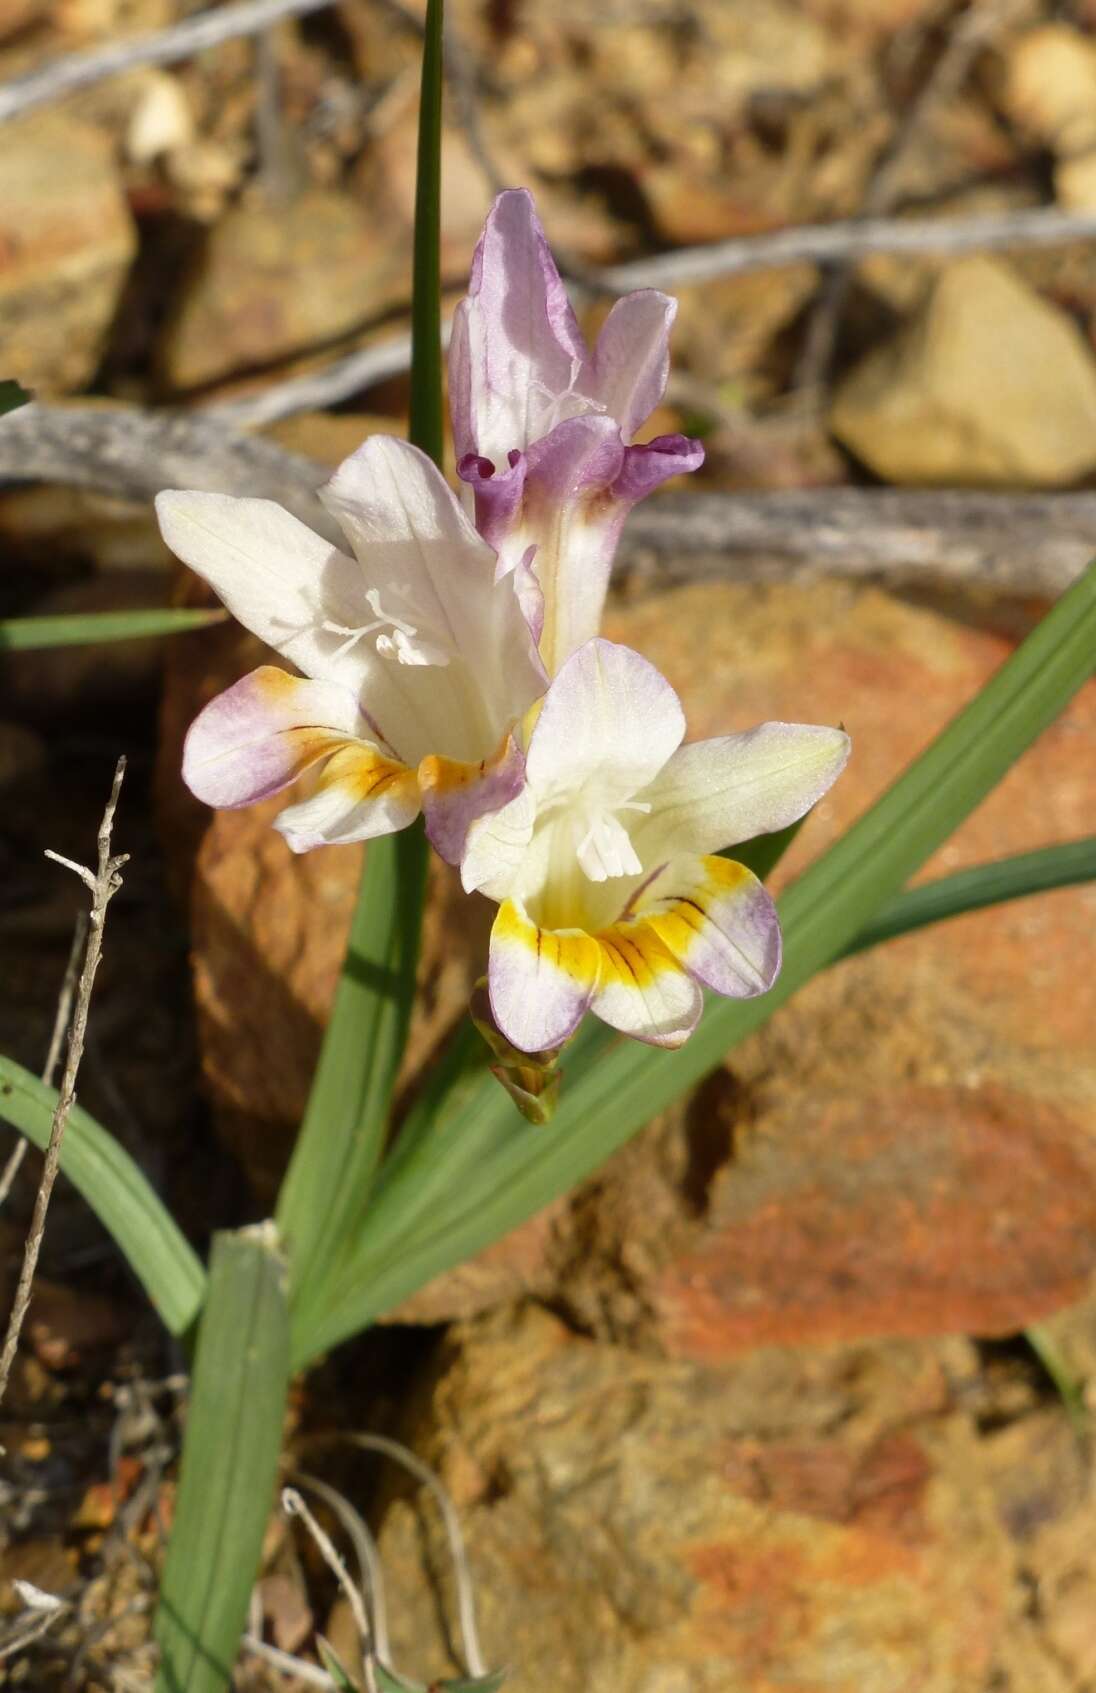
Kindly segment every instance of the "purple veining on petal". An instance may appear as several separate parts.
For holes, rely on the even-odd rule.
[[[427,837],[441,857],[450,864],[458,865],[464,852],[469,827],[480,817],[499,810],[517,796],[525,782],[525,757],[511,734],[496,758],[478,767],[461,768],[433,759],[425,760],[419,772],[424,820]]]

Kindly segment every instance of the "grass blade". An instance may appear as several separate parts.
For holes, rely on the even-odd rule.
[[[179,1488],[154,1631],[162,1654],[155,1693],[220,1693],[229,1686],[274,1494],[289,1373],[285,1268],[272,1224],[216,1236],[211,1259],[209,1296],[199,1331]]]
[[[369,844],[345,962],[300,1134],[278,1201],[276,1219],[290,1256],[292,1297],[306,1303],[362,1214],[384,1142],[392,1090],[404,1047],[413,999],[420,936],[427,847],[420,825],[395,836],[382,837]]]
[[[890,899],[844,949],[841,956],[848,956],[924,926],[991,906],[1058,888],[1096,880],[1096,836],[1061,844],[976,867],[906,890]]]
[[[0,621],[0,650],[16,651],[53,648],[69,645],[86,645],[174,635],[225,621],[228,613],[218,609],[151,608],[146,610],[24,617]]]
[[[548,1131],[531,1130],[488,1076],[471,1086],[465,1077],[457,1108],[411,1124],[413,1137],[388,1183],[382,1171],[363,1237],[332,1288],[324,1320],[311,1335],[294,1337],[302,1360],[359,1330],[436,1275],[499,1237],[592,1171],[627,1138],[715,1067],[729,1048],[762,1023],[803,984],[846,949],[871,918],[990,791],[1026,748],[1056,717],[1096,664],[1096,569],[1091,566],[984,688],[857,824],[790,887],[779,901],[785,936],[785,965],[774,989],[757,1001],[710,1001],[698,1029],[680,1052],[663,1053],[586,1028],[571,1053],[561,1104]]]
[[[182,1335],[195,1320],[205,1295],[206,1275],[199,1261],[141,1171],[117,1141],[77,1104],[71,1113],[61,1155],[61,1169],[82,1194],[120,1248],[168,1329],[175,1335]],[[0,1115],[43,1151],[48,1143],[57,1092],[10,1059],[0,1056]]]
[[[420,826],[370,844],[348,952],[307,1111],[277,1207],[278,1224],[289,1245],[295,1326],[306,1330],[329,1267],[343,1250],[345,1235],[356,1228],[364,1210],[386,1130],[391,1094],[406,1038],[419,951],[428,849]],[[440,208],[443,8],[440,0],[428,0],[422,69],[415,214],[410,439],[440,465],[443,457],[443,427],[440,305]]]

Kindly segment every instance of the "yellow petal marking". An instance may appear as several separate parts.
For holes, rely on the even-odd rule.
[[[692,884],[686,892],[659,896],[641,917],[675,959],[686,959],[698,934],[702,933],[712,904],[729,897],[753,882],[752,873],[738,862],[716,856],[702,858],[705,871],[704,881]]]
[[[524,948],[542,964],[560,971],[585,989],[597,982],[601,961],[601,951],[597,941],[585,932],[577,929],[557,930],[539,928],[513,900],[505,900],[500,907],[492,931],[493,941]]]

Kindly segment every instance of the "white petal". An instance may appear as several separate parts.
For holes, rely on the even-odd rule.
[[[655,290],[640,290],[617,301],[601,329],[592,361],[592,376],[584,378],[583,385],[619,424],[625,440],[629,442],[663,398],[669,370],[669,334],[678,308],[675,300]]]
[[[490,898],[502,901],[513,889],[531,840],[536,816],[536,800],[531,788],[527,784],[509,804],[472,822],[468,829],[461,865],[462,884],[467,892],[480,891]]]
[[[697,1024],[704,999],[699,987],[672,957],[648,925],[626,919],[596,936],[602,954],[598,985],[591,1007],[595,1014],[611,1026],[648,1043],[673,1048],[681,1045]]]
[[[415,820],[421,806],[415,772],[367,748],[349,747],[337,752],[325,766],[315,795],[281,812],[274,823],[294,852],[304,852],[322,845],[353,843],[400,830]]]
[[[222,809],[249,805],[286,787],[311,765],[330,754],[343,742],[370,738],[353,694],[335,684],[303,680],[272,666],[262,666],[214,698],[191,725],[184,746],[182,773],[188,788],[206,804]]]
[[[340,637],[320,632],[325,619],[343,625],[360,624],[366,615],[360,566],[272,501],[240,498],[214,493],[166,491],[156,496],[156,511],[165,542],[179,558],[211,585],[231,613],[248,629],[295,664],[307,676],[336,681],[356,690],[360,682],[361,664],[357,649],[339,655]]]
[[[782,945],[780,926],[774,901],[758,879],[745,867],[721,857],[682,856],[671,860],[643,890],[638,902],[638,921],[654,933],[670,955],[694,978],[721,995],[734,998],[752,998],[769,990],[780,970]]]
[[[586,643],[566,661],[545,697],[527,752],[527,777],[541,803],[585,789],[601,811],[626,802],[653,779],[680,743],[685,727],[684,714],[674,690],[653,665],[629,648],[598,638]]]
[[[561,1045],[575,1029],[589,1005],[598,980],[600,953],[597,941],[580,930],[541,930],[529,917],[520,903],[509,899],[500,907],[491,934],[488,980],[491,1005],[495,1023],[512,1045],[525,1052],[543,1051]]]
[[[398,736],[391,737],[407,760],[433,752],[460,759],[475,759],[492,753],[502,735],[544,689],[545,679],[511,578],[495,583],[496,555],[482,540],[433,463],[407,442],[375,435],[342,465],[320,496],[348,535],[376,605],[406,621],[417,633],[393,645],[407,659],[409,641],[426,663],[402,666],[406,670],[423,669],[424,675],[400,678],[400,690],[426,720],[428,745],[405,749]],[[375,714],[382,723],[390,707],[378,700]],[[437,659],[447,655],[446,673],[439,681]],[[392,677],[379,676],[376,686],[395,685]]]
[[[640,856],[647,865],[678,853],[706,854],[785,827],[806,813],[838,778],[849,756],[850,742],[845,732],[823,726],[770,722],[740,734],[693,743],[680,747],[638,799],[652,807],[648,816],[639,819],[630,831]]]

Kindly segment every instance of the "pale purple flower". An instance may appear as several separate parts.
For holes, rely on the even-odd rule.
[[[634,503],[668,477],[698,468],[704,457],[700,443],[675,434],[634,446],[633,437],[660,402],[668,379],[669,337],[677,302],[654,290],[637,291],[614,304],[592,352],[587,348],[527,190],[508,190],[497,196],[476,251],[468,294],[455,313],[449,361],[450,397],[458,472],[474,493],[477,528],[500,555],[500,569],[515,569],[549,675],[598,630],[614,552],[624,520]]]

